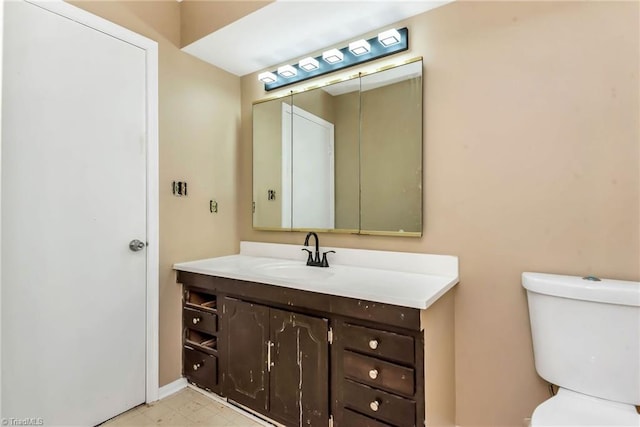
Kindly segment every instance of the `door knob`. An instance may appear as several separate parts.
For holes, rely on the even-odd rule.
[[[146,245],[145,243],[137,239],[133,239],[129,244],[129,246],[130,250],[136,252],[142,250]]]

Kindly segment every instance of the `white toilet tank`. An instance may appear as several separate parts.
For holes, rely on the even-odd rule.
[[[527,292],[536,369],[539,375],[549,382],[570,390],[600,398],[633,405],[640,405],[640,282],[634,282],[603,279],[599,282],[576,277],[537,273],[523,273],[522,283]]]

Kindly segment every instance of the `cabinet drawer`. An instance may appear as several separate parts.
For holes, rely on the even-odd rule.
[[[215,312],[217,309],[217,299],[216,295],[210,294],[199,289],[187,288],[184,292],[184,301],[185,305],[191,307],[206,311]]]
[[[378,359],[357,354],[350,351],[343,351],[344,375],[359,382],[362,382],[376,387],[410,396],[413,396],[415,389],[415,374],[413,369],[398,365]]]
[[[184,374],[189,380],[203,387],[213,389],[217,384],[217,379],[218,375],[217,368],[217,357],[193,349],[189,347],[184,347]]]
[[[343,344],[345,348],[356,350],[360,352],[389,359],[410,364],[415,364],[414,345],[414,337],[408,336],[349,324],[345,324],[343,334]]]
[[[416,405],[414,401],[404,398],[354,382],[348,379],[343,380],[344,403],[345,407],[352,409],[366,415],[391,424],[403,427],[410,426],[415,426],[416,420]]]
[[[211,354],[217,354],[217,337],[205,333],[190,329],[186,329],[184,343],[188,346],[197,350]]]
[[[218,327],[217,315],[215,314],[189,308],[183,308],[183,317],[184,327],[186,328],[198,330],[211,334],[216,334]]]
[[[350,427],[393,427],[390,425],[376,420],[355,412],[348,409],[344,409],[343,414],[343,422],[345,426]]]

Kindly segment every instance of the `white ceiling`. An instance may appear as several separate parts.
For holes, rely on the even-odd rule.
[[[424,0],[402,1],[353,0],[349,1],[327,0],[276,0],[276,1],[222,28],[183,48],[182,50],[231,73],[241,76],[291,61],[296,61],[309,54],[373,31],[384,30],[386,26],[448,3],[454,0],[430,1]]]

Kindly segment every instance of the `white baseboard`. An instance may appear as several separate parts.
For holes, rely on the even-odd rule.
[[[187,380],[184,378],[180,378],[176,380],[159,388],[158,397],[160,400],[165,398],[187,387]]]

